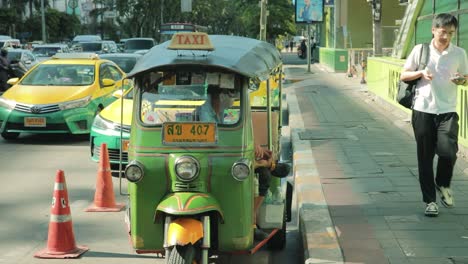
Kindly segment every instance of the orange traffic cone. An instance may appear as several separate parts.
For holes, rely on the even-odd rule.
[[[110,165],[107,146],[105,143],[102,143],[99,163],[98,170],[96,186],[96,190],[94,198],[94,204],[88,207],[85,211],[88,212],[117,212],[122,210],[126,205],[121,203],[116,203],[113,188],[113,186]]]
[[[47,248],[44,249],[35,253],[33,257],[42,258],[76,258],[88,250],[89,248],[85,246],[76,246],[71,217],[71,211],[69,206],[68,197],[64,173],[62,170],[58,170],[57,173],[54,188],[50,219],[49,224]]]

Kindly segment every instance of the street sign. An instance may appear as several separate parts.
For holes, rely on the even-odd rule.
[[[192,12],[192,0],[181,0],[181,12]]]
[[[108,18],[106,19],[115,18],[116,16],[116,11],[104,11],[103,16],[103,18]]]
[[[78,0],[68,0],[68,6],[72,9],[74,9],[78,7]]]

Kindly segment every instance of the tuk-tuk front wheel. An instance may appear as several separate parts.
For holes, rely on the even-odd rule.
[[[189,244],[182,246],[177,245],[173,247],[169,256],[167,264],[193,264],[196,256],[199,255],[196,251],[198,250],[190,243]]]

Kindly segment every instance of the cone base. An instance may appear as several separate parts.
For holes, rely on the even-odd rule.
[[[51,259],[56,259],[73,258],[77,258],[79,257],[84,253],[89,250],[89,248],[83,245],[81,246],[76,246],[76,249],[73,250],[68,252],[61,252],[57,253],[51,252],[46,248],[35,253],[34,257],[38,258]]]
[[[115,207],[99,207],[95,205],[94,204],[85,209],[85,212],[117,212],[121,211],[125,208],[125,204],[123,203],[116,203]]]

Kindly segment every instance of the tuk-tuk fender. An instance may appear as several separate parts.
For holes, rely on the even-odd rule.
[[[169,225],[167,236],[167,242],[168,246],[180,245],[183,246],[189,243],[194,244],[203,237],[203,226],[202,222],[192,218],[179,218],[172,221]]]
[[[214,211],[218,213],[221,223],[224,223],[223,213],[220,206],[218,202],[215,198],[208,194],[204,193],[196,193],[181,192],[177,193],[173,193],[166,196],[159,204],[156,209],[155,216],[155,221],[161,220],[161,214],[164,213],[172,215],[180,216],[193,215]]]

